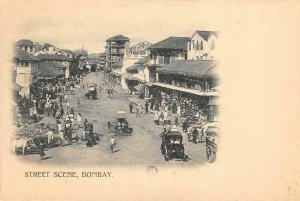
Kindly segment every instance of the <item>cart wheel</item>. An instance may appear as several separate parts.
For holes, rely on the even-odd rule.
[[[165,151],[164,155],[165,153],[164,157],[166,161],[169,161],[170,159],[168,155],[167,147],[166,149],[165,147]]]
[[[58,142],[58,146],[62,146],[63,144],[63,140],[60,139]]]

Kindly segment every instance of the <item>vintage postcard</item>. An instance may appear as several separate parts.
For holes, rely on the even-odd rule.
[[[1,176],[0,200],[154,200],[300,200],[299,121],[299,72],[299,57],[296,53],[299,46],[300,25],[300,2],[292,1],[177,1],[61,1],[2,1],[0,20],[1,32],[1,108]]]

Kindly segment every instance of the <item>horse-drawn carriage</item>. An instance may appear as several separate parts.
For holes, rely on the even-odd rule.
[[[97,99],[97,94],[98,94],[97,90],[97,86],[95,85],[91,85],[93,86],[90,86],[87,93],[85,94],[85,98],[90,99],[90,98],[95,99]]]
[[[171,131],[171,130],[166,133],[161,134],[162,143],[161,144],[161,152],[164,156],[165,160],[167,161],[175,159],[185,161],[189,160],[184,151],[184,146],[182,142],[183,140],[183,138],[180,132],[176,131]]]
[[[117,111],[116,121],[108,121],[107,123],[109,131],[110,132],[115,134],[116,135],[131,135],[133,131],[133,128],[129,127],[129,123],[128,123],[125,111]]]

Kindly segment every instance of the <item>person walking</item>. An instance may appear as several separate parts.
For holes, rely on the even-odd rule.
[[[64,94],[64,102],[67,102],[67,94]]]
[[[49,128],[49,130],[47,132],[48,143],[49,149],[52,147],[52,143],[54,138],[54,134],[53,133],[52,128]]]
[[[115,144],[115,140],[113,135],[112,135],[110,141],[110,143],[111,153],[115,152],[113,151]]]
[[[80,128],[82,119],[81,117],[81,113],[78,113],[77,117],[77,121],[78,129]]]
[[[77,105],[79,109],[80,107],[80,99],[78,97],[77,101]]]
[[[178,114],[176,114],[175,117],[175,121],[174,121],[176,126],[178,126],[179,122],[178,121]]]
[[[44,156],[46,155],[44,151],[44,144],[40,143],[38,147],[39,150],[40,160],[44,160],[45,159]]]
[[[147,101],[145,104],[145,113],[148,114],[148,109],[149,105]]]
[[[133,103],[132,101],[129,105],[130,113],[132,114],[133,107]]]
[[[64,110],[62,106],[60,109],[60,115],[62,119],[64,115]]]
[[[70,105],[69,101],[66,102],[67,110],[68,111],[69,111]]]

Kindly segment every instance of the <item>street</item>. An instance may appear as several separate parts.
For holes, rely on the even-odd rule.
[[[140,117],[136,117],[136,113],[130,114],[128,106],[129,102],[126,98],[126,94],[114,92],[114,98],[108,98],[108,94],[103,89],[97,100],[87,99],[83,96],[87,91],[87,86],[84,90],[75,89],[71,95],[68,91],[68,98],[70,101],[70,105],[75,111],[75,116],[80,112],[82,116],[82,124],[85,119],[94,125],[94,132],[100,135],[100,140],[97,145],[90,147],[86,147],[86,141],[79,140],[78,145],[76,142],[68,145],[66,139],[63,146],[45,150],[47,160],[41,161],[38,154],[34,154],[18,157],[22,160],[43,165],[53,164],[51,165],[60,165],[65,167],[70,166],[117,166],[136,165],[147,166],[154,165],[157,167],[171,166],[180,167],[192,166],[204,164],[206,160],[205,155],[205,142],[195,144],[187,140],[187,135],[182,130],[180,125],[178,129],[183,135],[183,141],[185,148],[185,152],[190,159],[186,162],[178,161],[166,161],[161,153],[160,149],[161,139],[159,135],[162,130],[162,126],[153,124],[153,114],[144,114]],[[130,136],[115,136],[116,144],[114,153],[111,153],[109,142],[112,134],[108,132],[107,121],[111,120],[115,120],[117,110],[125,110],[128,118],[129,126],[133,128],[133,134]],[[103,77],[94,73],[91,73],[84,77],[83,83],[94,83],[98,86],[102,85],[106,88],[112,88],[105,81]],[[83,124],[79,130],[77,130],[77,124],[73,127],[80,137],[83,131]],[[79,98],[81,104],[80,108],[77,107],[77,98]]]

